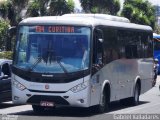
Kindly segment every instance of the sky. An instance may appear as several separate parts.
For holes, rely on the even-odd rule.
[[[154,5],[160,5],[160,0],[147,0],[150,2]]]
[[[75,3],[75,8],[82,10],[81,3],[80,5],[80,0],[73,0]]]

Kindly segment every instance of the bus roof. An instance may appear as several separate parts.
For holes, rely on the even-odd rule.
[[[117,17],[117,20],[103,18],[99,18],[101,17],[97,15],[97,17],[88,17],[85,15],[77,16],[69,15],[66,15],[62,16],[51,16],[37,17],[33,17],[25,19],[22,21],[21,21],[19,25],[67,25],[84,26],[101,26],[101,25],[114,27],[129,28],[140,30],[152,31],[152,28],[150,26],[140,25],[132,23],[127,22],[123,17],[121,21],[120,22],[121,17]],[[116,17],[114,16],[113,16],[114,19]],[[112,16],[110,16],[111,18],[112,18]],[[123,22],[124,21],[126,22]]]
[[[129,19],[128,19],[124,17],[120,17],[111,15],[103,14],[66,14],[62,16],[73,17],[90,17],[103,20],[108,20],[115,21],[124,22],[128,22],[129,23],[130,22]]]
[[[160,34],[153,33],[153,38],[160,38]]]

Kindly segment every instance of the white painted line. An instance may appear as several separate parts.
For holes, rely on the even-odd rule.
[[[30,110],[32,110],[32,109],[31,105],[24,105],[22,106],[17,106],[8,108],[1,110],[0,108],[0,114],[9,114],[13,113],[22,112]]]

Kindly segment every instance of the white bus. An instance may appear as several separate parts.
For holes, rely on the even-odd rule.
[[[43,111],[49,107],[65,106],[78,107],[89,107],[94,106],[98,112],[103,112],[108,109],[108,104],[113,101],[125,99],[134,105],[138,104],[139,100],[139,95],[150,89],[152,85],[153,71],[153,55],[152,36],[153,36],[151,27],[147,26],[130,23],[128,19],[124,18],[100,14],[80,14],[78,15],[70,15],[47,17],[42,17],[28,18],[21,21],[18,28],[17,37],[12,70],[12,99],[14,104],[31,104],[35,112]]]

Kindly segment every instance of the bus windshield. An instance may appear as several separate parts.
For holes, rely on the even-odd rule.
[[[13,64],[17,67],[27,70],[42,73],[61,73],[72,72],[76,72],[88,69],[89,67],[90,42],[90,28],[86,27],[70,26],[21,26],[19,29],[17,45],[16,46],[16,50],[15,61]]]

